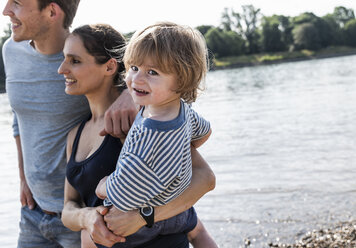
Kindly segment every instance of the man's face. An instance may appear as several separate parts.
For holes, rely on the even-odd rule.
[[[36,40],[46,35],[49,28],[49,24],[48,19],[46,15],[48,15],[48,10],[47,12],[45,7],[41,12],[38,7],[38,0],[8,0],[6,5],[3,11],[3,15],[9,16],[12,26],[12,36],[15,41],[32,40]]]

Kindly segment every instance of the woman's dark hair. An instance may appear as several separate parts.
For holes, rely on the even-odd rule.
[[[123,35],[107,24],[96,24],[94,25],[85,25],[77,28],[73,30],[72,34],[80,37],[88,53],[95,58],[96,63],[101,64],[105,63],[112,58],[116,59],[118,67],[117,72],[114,78],[114,85],[118,87],[121,92],[126,86],[124,79],[125,67],[123,62],[123,58],[126,41]]]

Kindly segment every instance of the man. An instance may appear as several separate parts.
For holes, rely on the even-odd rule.
[[[21,217],[18,247],[80,247],[80,240],[79,233],[75,233],[64,227],[60,219],[60,214],[63,207],[63,192],[66,160],[65,159],[65,144],[67,132],[83,119],[88,113],[89,109],[85,98],[66,95],[64,91],[65,84],[63,76],[57,74],[57,70],[63,59],[62,50],[80,0],[8,0],[3,12],[4,15],[9,16],[12,24],[12,39],[7,40],[3,51],[6,77],[6,85],[10,103],[14,113],[14,134],[18,150],[20,180]],[[118,99],[115,105],[125,112],[130,113],[123,121],[107,118],[107,131],[111,132],[115,129],[118,136],[128,131],[130,125],[136,114],[136,109],[128,93],[123,93]],[[111,125],[121,121],[119,128]]]
[[[89,108],[85,98],[66,95],[64,91],[65,81],[62,75],[58,75],[57,71],[63,59],[62,50],[80,0],[8,0],[3,12],[4,15],[9,16],[12,24],[12,37],[4,44],[3,53],[6,77],[6,87],[10,103],[14,113],[14,134],[18,150],[20,181],[20,198],[22,206],[18,247],[63,247],[67,248],[80,247],[80,240],[79,233],[72,232],[63,226],[60,217],[63,206],[63,192],[66,162],[65,158],[66,134],[89,113]],[[146,224],[141,217],[137,210],[124,213],[112,208],[107,215],[107,209],[101,206],[89,212],[83,217],[85,228],[90,231],[94,241],[110,247],[115,243],[123,240],[119,235],[126,236],[133,233]],[[215,185],[215,178],[209,167],[196,151],[193,151],[193,178],[190,186],[182,195],[165,206],[157,207],[154,213],[154,221],[166,219],[186,210],[207,192],[213,189]],[[117,137],[122,137],[129,130],[137,111],[128,92],[124,91],[106,113],[105,124],[101,135],[108,133]]]

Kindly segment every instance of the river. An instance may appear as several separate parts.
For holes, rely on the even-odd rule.
[[[232,248],[244,247],[244,240],[248,239],[251,243],[250,247],[268,247],[267,243],[290,242],[311,230],[329,226],[339,222],[356,219],[356,84],[356,56],[341,57],[216,71],[209,72],[206,81],[206,89],[193,107],[212,123],[213,135],[199,150],[214,170],[217,179],[215,190],[207,194],[195,205],[199,216],[220,247]],[[2,223],[0,227],[0,247],[15,247],[18,230],[19,213],[17,155],[11,129],[11,114],[6,94],[0,94],[0,167],[2,171],[0,178],[1,191],[0,216]]]

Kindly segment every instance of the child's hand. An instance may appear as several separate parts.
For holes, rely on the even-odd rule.
[[[106,188],[106,181],[108,176],[107,176],[103,178],[102,178],[98,184],[95,191],[96,195],[101,199],[105,199],[107,197]]]

